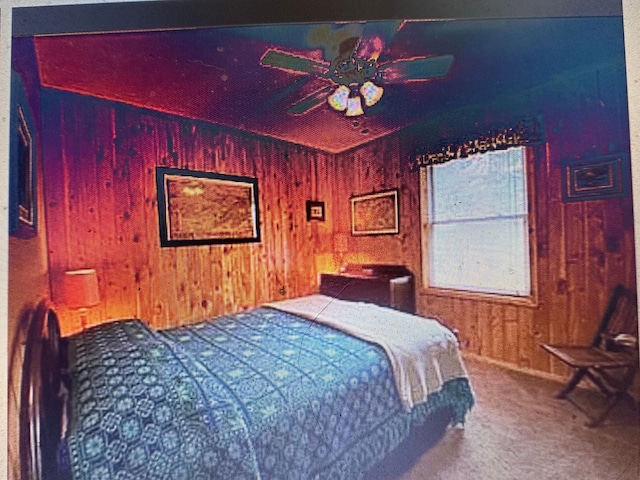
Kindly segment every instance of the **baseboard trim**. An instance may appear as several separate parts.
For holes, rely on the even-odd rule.
[[[471,352],[461,351],[463,358],[474,360],[493,365],[516,372],[521,373],[562,384],[568,380],[568,375],[567,377],[560,375],[533,369],[520,367],[510,363],[476,354]]]
[[[562,386],[568,381],[570,375],[564,376],[532,369],[519,367],[513,364],[479,355],[474,353],[462,350],[461,352],[463,359],[468,359],[496,366],[500,368],[554,382]],[[636,377],[634,384],[629,390],[628,393],[638,405],[640,409],[640,378]],[[587,380],[581,383],[575,388],[593,391],[598,391],[597,387]]]

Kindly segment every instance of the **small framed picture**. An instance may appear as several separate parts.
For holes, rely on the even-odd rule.
[[[629,192],[629,179],[630,169],[627,155],[609,155],[586,160],[564,160],[563,165],[563,201],[568,202],[602,199],[626,196]]]
[[[325,221],[325,203],[320,201],[314,201],[308,200],[306,203],[306,207],[307,221],[317,220],[318,221]]]

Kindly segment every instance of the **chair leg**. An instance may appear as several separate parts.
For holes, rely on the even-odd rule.
[[[586,369],[578,369],[572,376],[565,386],[555,396],[555,398],[560,399],[564,399],[577,385],[583,378],[587,371]]]
[[[591,372],[592,371],[586,370],[586,375],[593,384],[600,389],[601,392],[608,397],[610,397],[618,391],[609,386],[605,381]]]
[[[596,417],[589,420],[585,425],[588,427],[593,428],[599,426],[605,419],[616,404],[620,401],[623,396],[624,395],[618,392],[611,397],[603,411]]]

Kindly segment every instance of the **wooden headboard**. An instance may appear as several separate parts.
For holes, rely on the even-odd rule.
[[[48,300],[42,300],[34,310],[27,332],[21,382],[20,407],[19,421],[20,425],[20,466],[22,480],[34,480],[60,478],[58,472],[57,451],[61,438],[64,400],[61,394],[64,388],[62,373],[66,366],[65,342],[60,336],[60,330],[57,316]]]

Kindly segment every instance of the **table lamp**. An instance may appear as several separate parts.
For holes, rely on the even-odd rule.
[[[81,321],[81,325],[83,329],[86,327],[87,313],[89,308],[98,305],[100,301],[97,274],[95,269],[82,269],[80,270],[66,271],[64,278],[64,297],[66,306],[70,308],[79,310]]]

